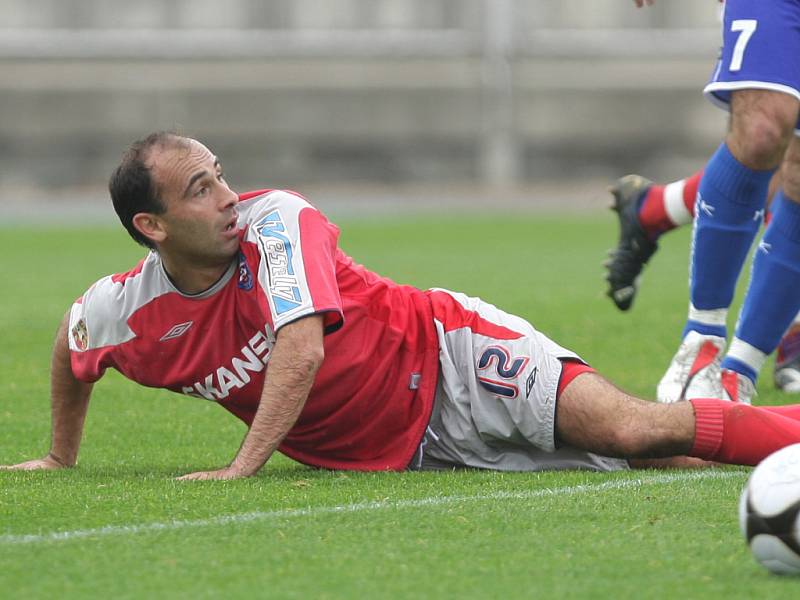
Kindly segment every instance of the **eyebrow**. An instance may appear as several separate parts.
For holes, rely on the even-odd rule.
[[[208,175],[208,171],[205,169],[194,174],[190,179],[187,185],[183,194],[183,197],[186,197],[194,184],[199,180]],[[214,165],[215,169],[219,167],[219,159],[215,157]]]

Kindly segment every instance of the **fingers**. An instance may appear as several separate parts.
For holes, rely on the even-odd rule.
[[[210,472],[194,472],[176,478],[177,481],[190,481],[207,480],[212,478]]]
[[[4,470],[9,471],[14,470],[23,471],[46,470],[55,470],[63,467],[64,466],[52,460],[48,457],[45,458],[32,460],[12,465],[0,465],[0,470]]]
[[[178,481],[192,481],[215,480],[227,480],[241,478],[245,476],[241,473],[229,467],[213,471],[205,471],[190,473],[177,478]]]

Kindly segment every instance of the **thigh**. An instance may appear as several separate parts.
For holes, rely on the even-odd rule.
[[[768,89],[744,89],[732,92],[730,105],[731,119],[731,130],[746,129],[749,122],[752,129],[759,121],[774,122],[779,126],[782,134],[788,143],[790,136],[798,125],[798,113],[800,109],[800,100],[794,96]]]

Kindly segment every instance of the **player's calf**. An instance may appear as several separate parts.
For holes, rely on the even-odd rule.
[[[629,458],[652,458],[687,454],[693,440],[694,418],[691,406],[687,403],[667,405],[644,401],[624,393],[596,373],[580,375],[565,388],[560,397],[556,409],[556,422],[558,439],[565,444],[607,456]]]

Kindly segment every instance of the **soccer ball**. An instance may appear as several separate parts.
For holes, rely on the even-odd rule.
[[[742,493],[739,506],[739,521],[741,530],[757,562],[776,574],[800,574],[800,444],[793,444],[773,453],[761,462],[752,473]]]

